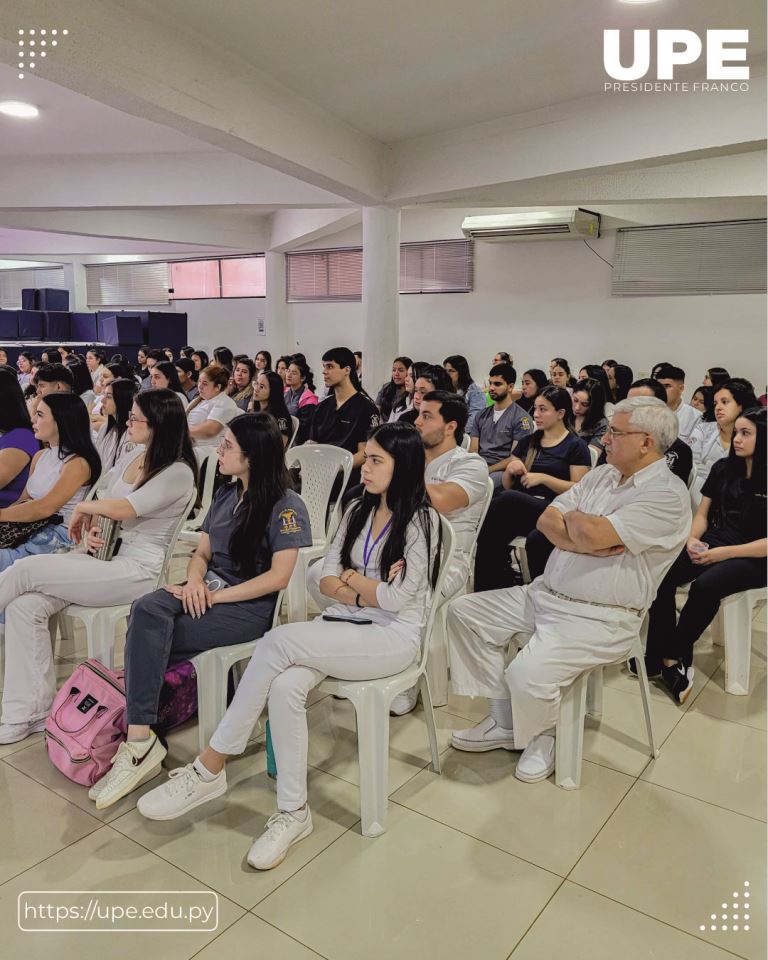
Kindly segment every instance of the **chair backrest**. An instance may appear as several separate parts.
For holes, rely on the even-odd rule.
[[[439,606],[446,578],[453,558],[455,546],[455,534],[449,521],[445,517],[439,516],[442,533],[442,539],[440,563],[440,569],[433,594],[428,617],[422,636],[420,667],[421,671],[425,669],[435,617]]]
[[[468,432],[465,432],[462,439],[461,446],[464,450],[470,450],[471,438]]]
[[[594,446],[590,444],[589,449],[591,460],[591,468],[595,467],[600,456],[600,451]]]
[[[298,431],[300,423],[299,419],[291,414],[292,430],[292,434],[286,449],[291,449],[294,445],[295,441]]]
[[[313,541],[322,542],[326,540],[328,529],[333,529],[336,516],[340,508],[341,499],[348,482],[352,466],[353,456],[347,451],[337,446],[318,444],[305,444],[299,447],[287,450],[286,463],[289,468],[299,466],[301,473],[301,497],[308,509]],[[339,472],[343,473],[340,490],[336,491],[336,506],[328,518],[328,509],[330,498]]]
[[[483,503],[483,508],[481,513],[474,533],[472,545],[470,553],[469,566],[470,573],[474,569],[474,565],[478,536],[484,522],[492,500],[495,488],[492,480],[489,476],[487,489]]]
[[[164,561],[157,579],[156,588],[166,584],[172,559],[179,536],[188,516],[194,505],[197,498],[197,489],[195,486],[180,516],[174,526],[172,532],[165,554]]]
[[[201,484],[200,493],[201,504],[191,521],[196,527],[200,527],[208,514],[212,503],[216,470],[218,457],[218,447],[212,447],[204,451],[198,458]]]
[[[696,470],[695,464],[691,469],[687,482],[688,491],[692,490],[697,475]]]

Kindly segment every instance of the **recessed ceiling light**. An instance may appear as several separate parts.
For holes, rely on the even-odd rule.
[[[34,118],[39,115],[39,111],[37,107],[31,104],[17,101],[5,101],[0,103],[0,112],[8,116],[19,118]]]

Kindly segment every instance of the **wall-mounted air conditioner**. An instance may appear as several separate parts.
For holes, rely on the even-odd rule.
[[[520,240],[558,239],[578,239],[595,238],[599,236],[600,220],[599,214],[580,208],[560,208],[556,209],[519,213],[466,217],[462,224],[463,234],[469,239],[496,242],[506,242]]]

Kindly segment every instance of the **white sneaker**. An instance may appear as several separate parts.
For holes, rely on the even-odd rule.
[[[96,809],[101,810],[110,806],[148,780],[159,774],[161,767],[161,762],[168,752],[155,735],[151,746],[147,749],[143,743],[128,741],[122,743],[112,761],[112,768],[99,783],[100,788],[96,797]]]
[[[470,752],[484,752],[497,749],[515,750],[513,731],[500,727],[492,717],[488,716],[475,727],[463,730],[454,731],[451,740],[452,746],[457,749]]]
[[[264,833],[252,844],[246,861],[257,870],[269,870],[279,865],[285,858],[290,847],[311,834],[313,827],[311,813],[307,807],[306,819],[302,821],[289,812],[279,811],[269,818]]]
[[[44,732],[45,726],[45,718],[19,723],[4,723],[0,724],[0,744],[10,744],[19,742],[36,733]]]
[[[140,814],[151,820],[169,820],[178,817],[207,802],[223,795],[227,789],[226,773],[223,769],[213,780],[204,781],[191,763],[183,767],[170,771],[168,781],[145,794],[138,801],[137,808]]]
[[[390,707],[390,715],[401,716],[412,712],[415,708],[419,694],[419,687],[417,683],[411,688],[397,695],[393,700]]]
[[[522,781],[532,783],[548,778],[555,771],[555,738],[550,735],[543,734],[534,738],[525,749],[517,765],[515,772],[516,777]]]

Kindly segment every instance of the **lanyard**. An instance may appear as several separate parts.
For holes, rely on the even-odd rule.
[[[364,571],[363,575],[367,577],[367,567],[375,548],[388,531],[393,520],[391,516],[372,544],[370,544],[370,541],[374,517],[371,521],[366,537],[363,549]]]

